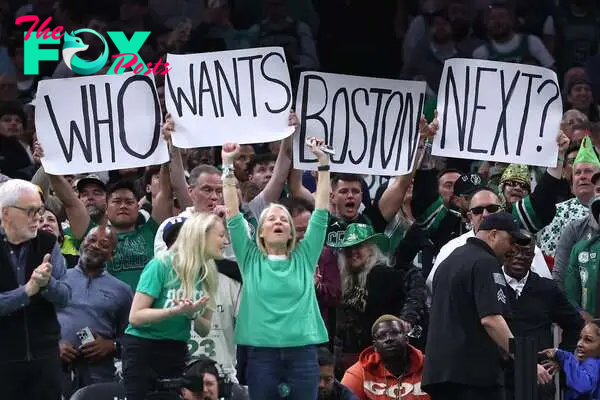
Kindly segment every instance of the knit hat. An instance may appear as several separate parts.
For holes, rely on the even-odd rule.
[[[530,185],[531,180],[529,172],[528,166],[524,165],[514,164],[510,164],[503,173],[499,182],[500,185],[504,184],[507,181],[515,181],[524,183]]]
[[[600,161],[591,142],[590,136],[586,136],[583,140],[573,165],[574,166],[580,163],[589,163],[594,165],[600,168]]]
[[[20,102],[16,101],[8,101],[6,102],[0,102],[0,118],[6,115],[16,115],[20,118],[25,128],[27,121],[27,116]]]
[[[374,322],[372,326],[371,333],[373,336],[376,326],[379,324],[386,321],[400,321],[400,318],[390,314],[386,314],[382,315]]]

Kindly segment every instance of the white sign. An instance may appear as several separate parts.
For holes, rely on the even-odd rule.
[[[418,126],[419,118],[423,111],[426,86],[425,82],[404,81],[312,72],[303,72],[300,79],[296,109],[301,120],[301,128],[294,138],[293,150],[294,168],[306,170],[315,170],[318,166],[316,160],[305,144],[306,138],[312,136],[321,137],[336,150],[331,159],[331,171],[345,173],[398,176],[412,171],[419,138]]]
[[[35,120],[37,136],[44,150],[44,157],[41,161],[47,173],[58,175],[94,172],[161,164],[170,161],[167,145],[161,134],[162,116],[159,99],[153,76],[138,75],[127,73],[119,75],[102,75],[46,80],[40,81],[36,97]]]
[[[167,76],[165,94],[166,106],[174,121],[176,130],[172,137],[174,145],[180,148],[189,148],[218,146],[228,142],[235,142],[243,144],[270,142],[283,139],[293,134],[293,128],[288,126],[288,118],[292,105],[292,92],[289,73],[283,49],[278,46],[240,50],[186,55],[176,55],[168,54],[167,59],[171,69]]]
[[[562,100],[555,72],[545,68],[520,64],[468,59],[451,59],[446,61],[439,88],[437,107],[440,128],[434,140],[432,154],[447,157],[492,161],[549,167],[556,167],[558,150],[556,140],[562,114]]]

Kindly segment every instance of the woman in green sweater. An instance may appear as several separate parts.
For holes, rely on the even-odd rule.
[[[224,225],[222,219],[213,214],[199,214],[185,221],[172,247],[149,262],[145,267],[138,284],[130,312],[129,321],[123,340],[123,373],[127,399],[132,400],[145,400],[155,384],[157,379],[178,377],[183,373],[187,356],[187,343],[190,337],[190,325],[201,336],[206,336],[211,328],[212,315],[215,308],[215,296],[217,288],[217,272],[214,259],[223,259],[223,252],[228,242]]]
[[[319,161],[318,181],[315,197],[315,207],[303,240],[297,242],[296,231],[290,213],[280,204],[271,204],[262,213],[259,219],[255,241],[249,237],[239,206],[233,171],[233,161],[239,148],[237,144],[226,143],[222,149],[223,169],[223,193],[227,216],[227,224],[233,249],[243,277],[243,293],[236,328],[236,344],[247,346],[247,382],[251,399],[277,400],[283,397],[289,400],[317,400],[319,381],[319,368],[317,358],[316,345],[328,342],[327,332],[319,310],[314,285],[314,276],[326,235],[330,186],[329,157],[319,149],[323,142],[313,138],[310,149]]]

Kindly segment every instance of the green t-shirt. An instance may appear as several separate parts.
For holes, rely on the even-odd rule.
[[[248,235],[242,214],[238,214],[227,221],[232,245],[243,279],[241,302],[236,327],[236,344],[275,348],[294,347],[324,343],[328,341],[327,331],[319,310],[314,283],[314,276],[325,238],[328,219],[328,211],[317,209],[312,214],[303,240],[299,242],[289,257],[284,259],[265,256],[258,248],[255,242]]]
[[[580,308],[592,315],[596,315],[596,308],[598,269],[600,262],[600,241],[598,235],[589,240],[578,241],[573,247],[570,255],[568,267],[565,275],[564,290],[567,298],[576,308]]]
[[[183,292],[180,281],[176,277],[169,258],[163,257],[151,260],[144,269],[139,280],[137,291],[152,297],[155,299],[152,305],[152,309],[166,309],[174,306],[173,300],[183,298]],[[143,338],[157,340],[177,340],[187,342],[190,338],[191,320],[184,315],[175,315],[165,319],[151,324],[135,327],[129,324],[125,332],[127,334]],[[198,282],[196,291],[193,300],[196,301],[203,296],[202,283]]]
[[[133,292],[135,292],[142,272],[145,265],[154,257],[154,240],[159,226],[153,218],[149,218],[144,224],[137,225],[134,231],[117,234],[117,245],[113,257],[107,264],[107,270],[109,273],[130,286]],[[90,222],[86,233],[98,224],[94,222]],[[77,250],[80,246],[82,240],[74,240]]]

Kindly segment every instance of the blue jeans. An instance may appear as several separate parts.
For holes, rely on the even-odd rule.
[[[249,390],[250,400],[279,400],[283,398],[287,400],[317,400],[319,381],[320,377],[317,356],[316,345],[284,348],[247,347],[247,362],[246,377]],[[284,392],[290,392],[284,397]]]

